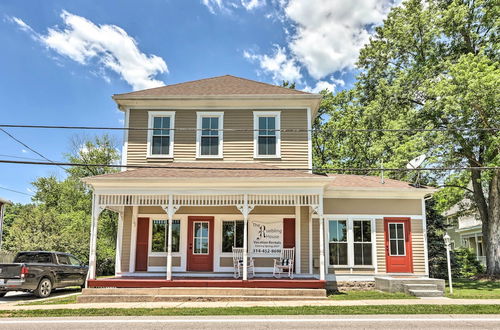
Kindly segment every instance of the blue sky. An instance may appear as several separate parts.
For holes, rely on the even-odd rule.
[[[172,0],[60,1],[2,0],[0,4],[0,74],[1,124],[39,124],[58,125],[121,126],[123,118],[111,98],[112,94],[226,74],[230,74],[278,85],[283,80],[295,81],[299,89],[316,92],[324,88],[336,91],[352,86],[355,62],[360,49],[368,40],[373,26],[381,23],[393,2],[388,0],[352,0],[348,2],[337,0]],[[0,197],[23,203],[30,201],[31,183],[38,177],[53,174],[63,178],[65,173],[60,168],[44,166],[0,164]],[[48,130],[12,128],[7,131],[52,160],[64,160],[63,154],[71,150],[71,138],[82,132],[67,130]],[[0,159],[20,160],[39,157],[0,132]],[[110,132],[121,144],[121,132]],[[25,194],[12,192],[5,189],[16,190]]]

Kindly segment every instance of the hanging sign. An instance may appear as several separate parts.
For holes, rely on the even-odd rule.
[[[279,256],[281,253],[283,237],[283,221],[271,222],[263,222],[249,221],[250,245],[250,252],[252,256],[264,257],[272,257]]]

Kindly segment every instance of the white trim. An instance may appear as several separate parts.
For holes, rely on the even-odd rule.
[[[122,251],[123,233],[124,211],[122,212],[118,212],[118,217],[117,236],[115,254],[115,276],[119,273],[123,272],[122,271],[121,256],[122,258]]]
[[[309,265],[308,263],[309,269],[309,274],[313,276],[313,245],[312,241],[313,233],[312,234],[313,229],[312,216],[311,212],[309,212],[308,223],[308,245]],[[311,208],[308,209],[311,210]]]
[[[347,199],[361,199],[365,198],[376,199],[403,199],[418,200],[436,191],[430,189],[420,190],[405,188],[361,187],[357,187],[354,189],[351,187],[334,187],[336,188],[327,187],[325,193],[325,198],[332,199],[338,198]],[[334,180],[334,177],[329,178]]]
[[[311,109],[309,106],[307,109],[307,124],[308,130],[307,134],[308,148],[308,168],[311,169],[308,173],[312,173],[312,126]]]
[[[123,138],[121,163],[124,165],[127,165],[128,151],[128,138],[129,134],[128,133],[128,129],[125,129],[123,133]],[[129,127],[129,123],[130,109],[126,108],[124,115],[124,127],[127,128]],[[123,167],[122,166],[121,171],[126,171],[127,167]]]
[[[329,219],[333,220],[340,219],[345,219],[345,217],[351,217],[359,219],[366,219],[368,220],[374,218],[383,220],[383,219],[388,217],[401,218],[409,218],[413,219],[420,220],[422,219],[422,215],[403,215],[381,214],[383,215],[377,214],[374,215],[370,214],[325,214],[324,216]]]
[[[428,241],[427,226],[426,209],[425,202],[425,198],[422,198],[422,226],[423,230],[424,246],[424,252],[425,272],[426,276],[429,276],[429,271],[428,250]]]
[[[174,140],[175,130],[170,130],[169,132],[170,143],[169,148],[169,154],[165,154],[157,155],[152,154],[151,144],[153,135],[153,121],[154,117],[170,117],[170,129],[175,129],[175,111],[148,111],[148,128],[149,128],[147,136],[147,158],[174,158]]]
[[[300,275],[301,271],[301,251],[302,249],[300,237],[301,237],[300,232],[301,225],[302,221],[301,214],[301,207],[296,205],[295,210],[295,252],[296,250],[295,257],[295,273]]]
[[[224,112],[208,112],[197,112],[197,120],[196,143],[196,159],[223,159],[223,139],[224,117]],[[202,117],[207,117],[218,118],[219,122],[218,140],[219,144],[218,149],[218,155],[201,155],[201,138],[202,130],[201,132],[202,124]]]
[[[137,206],[133,206],[132,208],[131,231],[130,254],[129,265],[129,272],[135,272],[136,247],[137,235],[137,224],[138,212],[138,208]]]
[[[167,266],[148,266],[147,268],[147,272],[159,272],[166,273]],[[184,270],[182,267],[178,266],[173,266],[172,269],[172,271],[183,272]],[[176,257],[174,254],[171,256]]]
[[[281,158],[281,111],[253,111],[254,131],[254,158],[259,159],[277,159]],[[275,117],[276,140],[276,155],[258,155],[258,142],[259,130],[258,132],[259,127],[258,118],[261,117]]]
[[[377,252],[376,225],[376,219],[372,217],[371,222],[372,229],[371,233],[372,247],[372,257],[374,269],[375,274],[376,273],[378,273],[378,265]]]

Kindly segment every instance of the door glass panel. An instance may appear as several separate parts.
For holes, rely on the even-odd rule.
[[[194,222],[193,241],[193,254],[209,254],[209,222]]]
[[[404,223],[390,223],[389,226],[390,256],[405,256],[405,244]]]

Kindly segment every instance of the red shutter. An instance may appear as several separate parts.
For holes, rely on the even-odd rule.
[[[148,261],[148,251],[149,247],[148,243],[149,235],[149,218],[138,218],[137,225],[137,229],[136,252],[136,258],[135,271],[147,271]]]
[[[283,220],[283,248],[291,248],[295,247],[295,219],[293,218],[286,218],[284,219]]]

